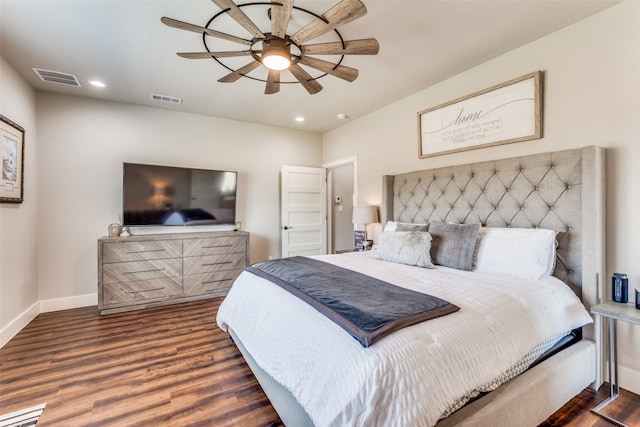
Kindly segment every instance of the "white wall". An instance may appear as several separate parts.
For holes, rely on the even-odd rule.
[[[97,238],[107,235],[107,225],[120,220],[122,165],[123,161],[239,171],[237,219],[243,222],[243,229],[251,233],[250,241],[251,263],[280,255],[279,204],[279,174],[281,165],[317,166],[321,165],[321,137],[314,134],[133,105],[39,92],[37,96],[37,113],[39,144],[39,217],[38,256],[39,293],[43,311],[97,303]]]
[[[638,50],[640,44],[640,2],[627,1],[567,28],[497,58],[323,135],[323,162],[351,156],[358,156],[358,197],[365,203],[378,204],[381,199],[381,175],[394,173],[593,145],[607,147],[607,269],[610,274],[616,271],[629,273],[631,287],[640,288],[640,263],[637,258],[637,246],[640,239],[640,223],[637,219],[640,206],[637,187],[640,182],[640,57]],[[534,71],[543,70],[545,74],[544,103],[544,138],[537,140],[423,159],[418,159],[417,112]],[[621,386],[640,394],[640,327],[619,323],[621,377]]]
[[[0,348],[37,314],[38,308],[36,253],[36,212],[38,204],[37,198],[36,127],[36,100],[34,91],[30,87],[2,57],[0,57],[0,114],[21,126],[25,129],[24,203],[18,204],[0,203]]]

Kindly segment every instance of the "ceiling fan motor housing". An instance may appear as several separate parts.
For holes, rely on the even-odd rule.
[[[267,33],[267,38],[262,41],[262,51],[261,62],[268,68],[275,70],[283,70],[288,68],[292,64],[290,49],[291,43]]]

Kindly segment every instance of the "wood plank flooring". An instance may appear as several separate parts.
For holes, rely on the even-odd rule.
[[[603,401],[609,396],[609,386],[606,384],[596,392],[589,389],[584,390],[577,396],[570,401],[538,427],[611,427],[615,425],[590,412],[590,409],[596,406]],[[621,395],[606,407],[602,412],[606,415],[623,422],[630,427],[640,427],[640,396],[625,390],[621,390]]]
[[[41,403],[47,405],[37,426],[223,426],[276,427],[282,424],[238,351],[226,334],[216,326],[215,317],[221,298],[212,299],[100,317],[96,306],[41,314],[0,350],[0,415]],[[608,423],[588,411],[607,396],[605,389],[597,393],[586,390],[545,422],[541,427],[568,426],[609,427]],[[640,396],[626,392],[607,409],[609,414],[624,420],[631,426],[640,426]]]
[[[227,335],[216,326],[215,317],[220,298],[100,317],[96,307],[92,307],[41,314],[0,351],[0,413],[6,413],[35,404],[48,403],[37,426],[170,426],[198,425],[203,426],[269,426],[280,421],[243,359]]]

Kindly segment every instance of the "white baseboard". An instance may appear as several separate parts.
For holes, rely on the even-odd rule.
[[[98,298],[97,294],[90,294],[70,297],[44,300],[40,300],[40,312],[42,313],[90,306],[98,304]]]
[[[4,346],[39,314],[42,313],[97,305],[97,294],[90,294],[78,296],[38,301],[31,306],[12,321],[5,327],[0,330],[0,349]]]
[[[619,378],[620,386],[624,389],[632,392],[636,394],[640,395],[640,372],[634,370],[620,365],[619,370]]]
[[[38,301],[31,306],[12,321],[5,327],[0,330],[0,349],[7,343],[16,335],[40,313],[40,302]]]

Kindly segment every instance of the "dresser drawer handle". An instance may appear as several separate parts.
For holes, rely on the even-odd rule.
[[[222,261],[220,262],[202,263],[201,266],[222,265],[226,264],[230,264],[233,262],[231,261]]]
[[[228,245],[224,245],[206,246],[202,246],[202,249],[222,248],[225,247],[231,247],[234,245],[230,244],[226,244]]]
[[[150,269],[146,270],[132,271],[124,272],[124,274],[133,274],[140,273],[151,272],[162,271],[166,269],[164,268],[159,268],[155,269]]]
[[[158,288],[147,289],[143,289],[132,291],[125,291],[130,294],[145,292],[148,292],[160,290],[166,289],[163,287],[156,287]]]
[[[138,250],[134,250],[126,251],[126,253],[136,253],[155,252],[162,252],[166,250],[165,248],[158,248],[160,249],[156,249]]]

